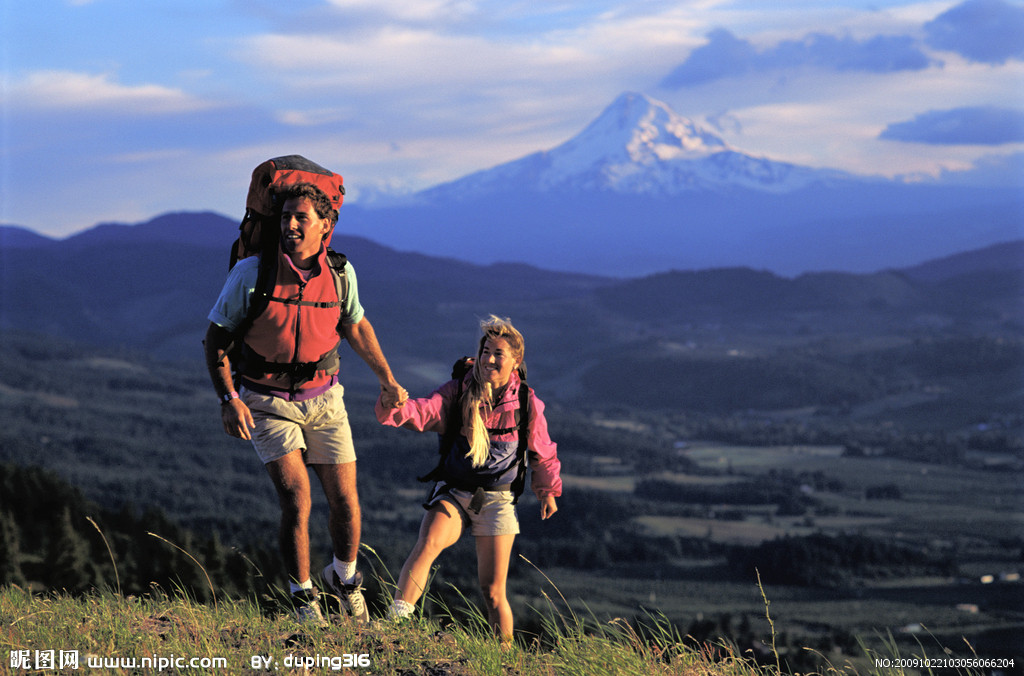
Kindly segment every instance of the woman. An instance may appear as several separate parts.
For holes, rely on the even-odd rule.
[[[432,564],[442,551],[456,542],[467,528],[476,538],[478,576],[492,629],[505,642],[512,640],[513,618],[505,590],[512,546],[519,527],[515,507],[515,481],[519,468],[519,402],[527,402],[527,455],[532,472],[531,487],[541,503],[541,519],[549,519],[557,510],[556,497],[561,495],[560,465],[555,444],[549,438],[543,404],[522,380],[524,349],[523,337],[508,320],[492,316],[481,322],[482,333],[476,358],[466,377],[447,382],[425,398],[407,400],[401,408],[386,408],[379,400],[376,407],[377,419],[385,425],[441,434],[452,445],[431,477],[438,479],[426,504],[418,539],[401,572],[390,615],[395,618],[409,617],[424,590]]]

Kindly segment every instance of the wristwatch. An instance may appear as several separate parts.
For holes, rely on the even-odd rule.
[[[222,395],[221,396],[221,401],[222,405],[230,402],[231,400],[240,398],[237,391],[230,391],[232,392]]]

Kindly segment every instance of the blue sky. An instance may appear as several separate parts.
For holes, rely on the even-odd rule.
[[[3,72],[0,178],[0,220],[59,237],[103,221],[138,222],[168,211],[209,210],[240,218],[251,168],[269,157],[298,152],[345,175],[353,203],[372,191],[420,189],[557,145],[577,133],[623,91],[641,91],[713,130],[739,150],[780,160],[871,175],[932,177],[977,166],[994,167],[1024,153],[1024,3],[1020,0],[913,1],[899,0],[549,0],[298,0],[285,3],[266,0],[0,0],[0,56]]]

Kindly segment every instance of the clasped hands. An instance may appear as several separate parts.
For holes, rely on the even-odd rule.
[[[381,403],[384,408],[399,408],[403,406],[408,399],[408,391],[396,382],[394,383],[381,383]]]

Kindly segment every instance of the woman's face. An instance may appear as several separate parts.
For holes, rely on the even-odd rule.
[[[479,358],[479,367],[484,380],[492,385],[495,389],[503,387],[508,383],[512,372],[518,365],[511,348],[506,340],[502,338],[493,339],[488,337],[483,346]]]

